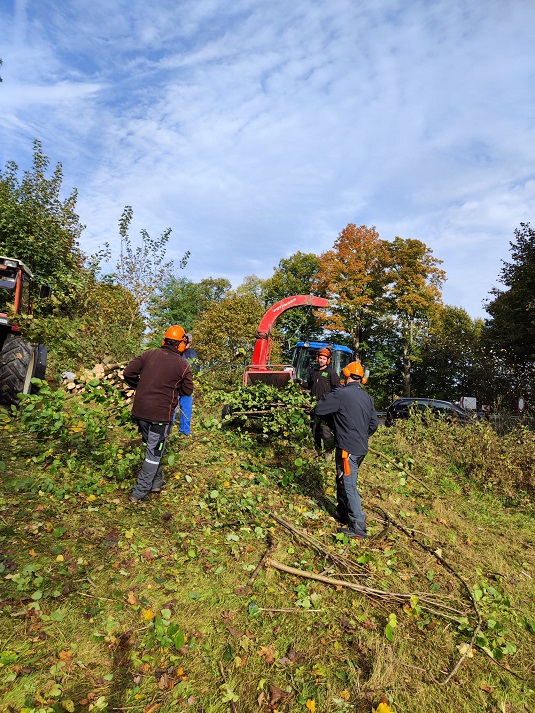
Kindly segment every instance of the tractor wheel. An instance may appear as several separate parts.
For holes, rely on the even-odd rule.
[[[9,334],[5,339],[0,356],[0,403],[4,405],[19,404],[18,394],[29,394],[31,389],[31,379],[33,375],[36,361],[36,348],[27,343],[18,335]]]
[[[36,357],[35,364],[32,377],[42,380],[46,379],[45,378],[47,361],[47,346],[40,344],[35,348],[36,352]],[[39,387],[34,384],[31,384],[31,394],[38,393]]]

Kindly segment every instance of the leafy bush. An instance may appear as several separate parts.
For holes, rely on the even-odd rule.
[[[31,462],[44,464],[43,470],[52,476],[61,471],[64,475],[61,494],[72,492],[97,493],[105,492],[107,479],[122,480],[131,476],[140,459],[140,447],[124,449],[124,439],[133,437],[136,432],[128,409],[119,391],[111,384],[94,379],[87,384],[85,392],[79,396],[73,397],[62,390],[54,390],[45,382],[33,379],[39,386],[39,393],[22,396],[22,405],[19,413],[12,407],[24,432],[31,435],[33,440],[42,441],[42,446],[37,455],[31,456]],[[42,479],[30,483],[30,489],[58,491],[53,479],[44,474]]]
[[[304,444],[310,437],[310,411],[314,403],[309,394],[303,393],[297,385],[290,383],[283,389],[261,383],[240,387],[229,393],[220,391],[206,396],[207,402],[211,402],[215,405],[225,405],[223,417],[224,423],[240,428],[253,431],[263,438],[277,438],[283,440],[291,440],[295,445]]]

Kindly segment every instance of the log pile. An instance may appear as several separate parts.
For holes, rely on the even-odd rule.
[[[88,382],[94,379],[110,382],[122,393],[126,403],[130,404],[136,391],[123,380],[123,372],[125,364],[111,363],[104,362],[95,365],[92,369],[85,369],[75,374],[71,372],[65,372],[63,376],[62,385],[64,389],[72,393],[83,393]]]

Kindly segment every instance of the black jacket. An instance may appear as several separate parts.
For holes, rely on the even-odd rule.
[[[123,375],[125,380],[136,389],[132,411],[133,416],[140,419],[153,422],[171,422],[178,402],[178,396],[193,394],[193,378],[191,369],[187,360],[180,355],[175,347],[167,345],[160,348],[146,351],[134,359],[125,367]]]
[[[328,366],[322,369],[320,369],[319,365],[316,365],[309,373],[307,384],[309,390],[315,397],[318,400],[326,394],[331,392],[338,387],[340,383],[338,375],[335,370]]]
[[[375,409],[373,398],[355,382],[339,388],[321,398],[314,409],[314,413],[319,416],[332,414],[334,421],[336,446],[354,455],[365,455],[368,450],[368,438],[376,431],[379,422]]]

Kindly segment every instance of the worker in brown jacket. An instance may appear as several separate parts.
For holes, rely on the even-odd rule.
[[[161,461],[173,423],[173,418],[180,396],[193,394],[193,376],[188,361],[181,355],[187,347],[187,339],[184,328],[175,324],[166,331],[160,348],[148,350],[128,363],[124,370],[124,379],[136,389],[132,411],[132,415],[137,422],[146,450],[144,461],[135,486],[130,497],[131,502],[138,502],[146,498],[149,493],[160,493],[165,484],[162,472]]]

